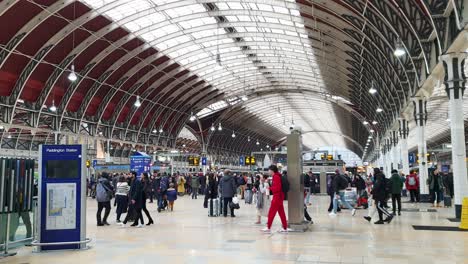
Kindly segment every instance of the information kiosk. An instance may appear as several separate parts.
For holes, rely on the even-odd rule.
[[[39,161],[39,188],[38,233],[38,240],[33,242],[32,245],[37,246],[38,251],[51,250],[76,249],[84,249],[89,241],[86,236],[86,148],[81,145],[41,145],[39,150],[40,154]]]

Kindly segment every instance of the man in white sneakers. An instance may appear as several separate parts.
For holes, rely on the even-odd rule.
[[[351,210],[352,217],[353,216],[354,216],[356,211],[345,199],[345,190],[348,186],[349,183],[345,176],[341,174],[340,174],[337,169],[337,174],[334,179],[333,183],[335,192],[335,197],[333,201],[333,211],[328,215],[332,216],[336,216],[336,214],[338,206],[338,200],[340,200],[344,206]]]

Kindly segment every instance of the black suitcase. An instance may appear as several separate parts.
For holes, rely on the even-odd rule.
[[[450,196],[446,196],[445,198],[444,196],[444,207],[452,207],[452,198]]]

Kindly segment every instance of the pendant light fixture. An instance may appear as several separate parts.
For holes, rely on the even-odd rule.
[[[192,113],[194,112],[191,112],[190,119],[191,122],[194,122],[196,120],[196,116]]]
[[[377,93],[377,91],[374,86],[374,82],[372,82],[371,87],[369,90],[370,95],[371,94],[373,94]]]
[[[380,107],[379,106],[376,110],[377,113],[379,113],[383,112],[383,109]]]
[[[138,95],[137,94],[136,100],[134,104],[134,106],[138,108],[139,107],[141,106],[140,96]]]
[[[49,108],[50,111],[55,112],[57,111],[57,106],[56,108],[54,100],[52,100],[52,104]]]
[[[73,64],[72,62],[71,67],[71,71],[68,76],[68,78],[71,82],[75,82],[78,78],[75,72],[74,62]],[[72,50],[74,50],[75,40],[75,30],[73,30],[72,35]],[[74,0],[73,7],[73,20],[75,20],[76,16],[76,3]]]
[[[231,138],[235,138],[236,136],[234,132],[233,132],[231,136],[233,137]]]
[[[213,123],[210,129],[211,131],[215,131],[216,130],[214,125]]]
[[[406,54],[406,52],[403,46],[403,44],[401,40],[401,39],[398,38],[396,44],[394,52],[394,54],[396,57],[400,57]]]
[[[75,82],[78,78],[75,72],[75,69],[73,63],[71,66],[71,71],[69,75],[68,74],[68,79],[73,82]]]
[[[222,127],[220,122],[218,126],[218,131],[222,131]]]
[[[256,145],[260,145],[259,141],[257,139],[256,144]]]
[[[248,140],[247,138],[248,142],[252,141],[250,139],[250,136],[248,136]]]
[[[163,133],[163,129],[162,126],[159,130],[159,133]]]

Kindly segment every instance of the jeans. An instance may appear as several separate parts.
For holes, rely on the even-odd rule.
[[[344,191],[339,191],[339,198],[344,206],[348,208],[349,209],[353,209],[353,208],[345,199],[344,195],[345,195]],[[338,198],[337,200],[336,197],[333,200],[333,212],[335,213],[337,212],[338,204]]]
[[[397,204],[398,208],[398,212],[401,212],[401,194],[392,194],[392,205],[393,213],[395,213],[397,208],[396,207]]]
[[[443,190],[433,191],[435,190],[430,190],[431,202],[433,205],[436,200],[438,201],[436,202],[439,203],[443,201]],[[437,199],[436,198],[437,195]]]
[[[198,188],[193,187],[192,190],[192,199],[197,199],[198,193]]]
[[[230,205],[232,202],[232,197],[224,197],[223,200],[224,200],[223,209],[223,214],[226,218],[227,214],[227,209],[230,208],[231,212],[231,216],[234,216],[234,209],[230,207]]]
[[[306,195],[305,202],[307,204],[309,204],[310,200],[311,192],[311,188],[309,187],[305,187],[304,190],[306,191]]]
[[[110,201],[106,201],[108,202],[98,202],[97,218],[97,224],[99,225],[104,223],[107,222],[107,219],[110,213],[111,207]],[[102,221],[101,220],[101,215],[102,211],[105,207],[105,212]]]

